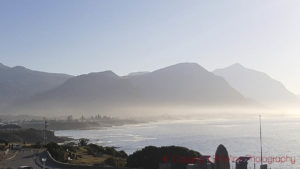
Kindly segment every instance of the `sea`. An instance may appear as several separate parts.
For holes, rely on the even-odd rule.
[[[186,147],[198,151],[203,155],[207,155],[211,156],[210,160],[214,162],[214,155],[217,148],[221,143],[225,146],[229,154],[231,168],[235,168],[235,160],[241,156],[247,156],[251,157],[247,167],[251,169],[258,168],[261,162],[260,145],[260,131],[259,118],[253,118],[221,118],[190,120],[168,120],[146,123],[135,125],[128,125],[111,127],[107,128],[88,130],[65,130],[55,131],[55,136],[66,136],[76,139],[87,138],[93,143],[104,146],[113,146],[130,154],[147,146],[169,146],[173,145]],[[276,169],[300,169],[300,117],[275,116],[277,117],[267,116],[269,117],[262,117],[262,160],[264,164],[268,164],[269,168]]]

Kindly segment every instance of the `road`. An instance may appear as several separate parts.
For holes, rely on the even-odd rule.
[[[38,150],[30,149],[26,150],[19,150],[14,158],[0,161],[0,169],[4,169],[9,168],[16,169],[20,166],[29,166],[34,168],[35,169],[41,169],[42,167],[41,158],[43,158],[46,156],[45,152],[39,153],[38,154]],[[48,161],[46,163],[46,168],[53,169],[66,169],[64,168],[60,168]]]
[[[40,168],[37,164],[36,166],[35,160],[37,151],[31,150],[25,150],[23,151],[18,151],[15,157],[14,158],[0,161],[0,168],[11,168],[16,169],[20,166],[30,166],[34,168]]]

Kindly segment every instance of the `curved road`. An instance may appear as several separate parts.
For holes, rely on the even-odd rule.
[[[19,151],[18,151],[16,156],[14,158],[0,161],[0,168],[11,168],[16,169],[20,166],[30,166],[34,168],[40,168],[40,167],[36,165],[35,160],[37,151],[35,150],[21,150]]]
[[[14,158],[0,161],[0,169],[4,169],[9,168],[17,169],[20,166],[29,166],[34,168],[35,169],[41,169],[42,167],[41,158],[45,157],[45,152],[39,153],[39,150],[33,149],[30,149],[26,150],[19,150]],[[65,168],[60,168],[51,163],[47,161],[46,164],[46,168],[53,169],[63,169]]]

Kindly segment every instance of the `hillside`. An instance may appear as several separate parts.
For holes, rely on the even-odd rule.
[[[216,76],[199,65],[194,63],[182,63],[137,76],[129,76],[121,77],[110,71],[82,75],[71,78],[61,85],[49,91],[34,97],[34,98],[8,110],[17,113],[22,112],[38,114],[44,113],[57,114],[63,113],[78,114],[98,113],[102,111],[108,112],[115,111],[121,112],[125,109],[131,109],[137,107],[153,107],[158,108],[161,106],[169,107],[181,105],[184,106],[222,106],[243,105],[249,103],[246,99],[229,85],[223,78]]]
[[[228,67],[222,69],[218,69],[214,71],[215,74],[220,76],[224,78],[229,84],[243,95],[248,98],[255,100],[263,104],[268,105],[276,106],[287,105],[296,105],[300,103],[298,97],[288,90],[286,88],[282,83],[272,78],[266,74],[255,70],[249,69],[239,64],[235,64]]]
[[[71,77],[71,76],[64,74],[48,73],[36,71],[31,70],[21,66],[11,67],[6,66],[0,63],[0,109],[7,105],[11,104],[17,101],[22,100],[54,88],[64,83],[67,79]]]

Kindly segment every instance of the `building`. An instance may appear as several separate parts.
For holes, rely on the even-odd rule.
[[[248,164],[248,160],[252,159],[250,158],[252,157],[239,157],[236,161],[236,169],[247,169]]]
[[[22,128],[18,125],[14,124],[5,124],[0,126],[0,130],[17,130]]]
[[[198,158],[196,158],[194,159],[194,163],[190,164],[187,164],[186,169],[210,169],[212,168],[211,164],[209,160],[210,156],[202,156]]]

